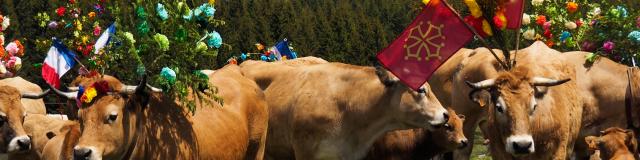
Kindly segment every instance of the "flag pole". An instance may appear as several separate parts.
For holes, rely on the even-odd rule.
[[[441,2],[443,2],[456,16],[462,22],[480,41],[485,48],[488,48],[491,53],[494,57],[501,65],[504,69],[508,69],[508,66],[502,60],[501,61],[497,55],[488,44],[484,38],[478,34],[478,32],[472,27],[467,23],[464,20],[458,12],[449,4],[448,4],[446,0],[442,0]]]
[[[516,61],[518,51],[520,46],[519,47],[520,41],[521,33],[522,21],[522,17],[520,21],[516,30],[516,49],[515,47],[513,62],[512,60],[511,65],[512,67],[516,65],[517,61],[517,59]],[[524,0],[521,4],[521,9],[520,16],[523,16],[525,8],[525,3]]]

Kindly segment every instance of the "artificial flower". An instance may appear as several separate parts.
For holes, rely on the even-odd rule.
[[[487,20],[483,20],[482,23],[482,29],[484,33],[488,36],[492,36],[493,35],[492,31],[491,26],[488,22]]]
[[[150,29],[149,28],[147,21],[142,21],[142,23],[141,21],[137,27],[137,29],[140,34],[144,34],[148,33]]]
[[[539,25],[544,25],[546,21],[547,21],[546,16],[542,15],[538,15],[536,19],[536,23]]]
[[[101,33],[101,27],[97,25],[94,27],[93,34],[95,36],[99,36]]]
[[[569,21],[565,23],[565,27],[571,30],[576,29],[577,28],[577,24],[573,22]]]
[[[5,48],[6,52],[10,54],[9,55],[13,56],[17,54],[19,51],[20,50],[15,42],[12,42],[8,44]]]
[[[243,59],[243,61],[246,60],[247,56],[245,53],[241,53],[240,57],[242,61]]]
[[[480,18],[483,14],[481,9],[480,8],[478,4],[475,0],[464,0],[465,5],[466,4],[470,11],[472,16],[476,18]]]
[[[71,4],[73,4],[77,1],[73,0],[69,0],[70,5]]]
[[[163,4],[159,3],[157,3],[156,10],[156,11],[158,15],[163,21],[168,19],[168,13],[165,8]]]
[[[595,7],[589,14],[593,16],[597,16],[601,14],[601,9],[599,7]]]
[[[146,13],[143,7],[142,6],[138,6],[136,9],[136,16],[141,19],[146,19],[147,14]]]
[[[215,0],[210,0],[207,2],[211,5],[215,5]],[[422,1],[424,2],[425,0]]]
[[[181,10],[181,12],[183,19],[187,20],[187,21],[191,20],[191,19],[193,16],[193,14],[190,8],[182,2],[179,2],[178,5],[179,10]]]
[[[523,34],[523,37],[528,40],[535,40],[535,34],[536,34],[534,29],[530,29],[526,30]]]
[[[48,25],[49,28],[52,29],[56,29],[58,27],[58,23],[55,21],[51,21]]]
[[[615,46],[614,42],[610,41],[608,41],[604,43],[603,46],[603,50],[607,53],[611,53],[613,50]]]
[[[549,47],[553,47],[554,43],[555,44],[552,39],[548,39],[546,42],[546,45]]]
[[[60,6],[60,7],[56,9],[56,12],[58,16],[64,16],[65,12],[66,12],[66,8],[64,6]]]
[[[81,51],[84,56],[88,56],[91,52],[92,50],[93,52],[93,46],[94,48],[93,44],[90,44],[88,45]]]
[[[157,43],[159,47],[162,51],[168,51],[170,43],[168,39],[165,35],[158,33],[156,33],[153,37],[154,39]]]
[[[261,51],[265,48],[264,45],[261,44],[261,43],[257,43],[255,44],[256,48],[257,49],[259,50],[257,51]]]
[[[36,19],[40,20],[39,21],[39,26],[41,27],[45,27],[47,26],[47,22],[50,21],[50,18],[48,14],[46,13],[42,13],[42,12],[37,14]]]
[[[181,42],[186,40],[187,36],[187,32],[185,28],[181,25],[180,25],[176,31],[175,34],[176,41],[177,41]]]
[[[633,31],[629,33],[628,38],[632,41],[636,43],[640,43],[640,31],[636,31],[638,30],[634,31]]]
[[[267,56],[263,55],[261,55],[261,60],[264,61],[268,61],[268,60]]]
[[[530,15],[529,15],[525,13],[523,15],[522,21],[522,25],[527,25],[531,23],[531,20]]]
[[[494,17],[493,18],[493,22],[496,27],[502,30],[506,29],[507,21],[507,20],[504,14],[504,9],[498,9],[496,12]]]
[[[161,71],[160,76],[166,80],[171,85],[173,85],[175,83],[176,79],[176,75],[175,71],[167,67],[163,67]]]
[[[96,93],[106,93],[110,92],[110,88],[108,82],[103,80],[101,81],[100,81],[93,83],[91,87],[96,89],[95,90],[98,92]]]
[[[618,10],[618,14],[617,17],[627,18],[628,16],[628,12],[626,8],[622,6],[617,6],[616,10]]]
[[[565,42],[567,39],[571,37],[571,34],[567,31],[563,31],[560,36],[559,38],[561,42]]]
[[[4,17],[4,18],[1,25],[2,31],[6,30],[10,25],[10,19],[8,17]]]
[[[19,70],[21,68],[22,62],[21,64],[21,60],[20,58],[15,56],[11,56],[7,62],[6,63],[6,67],[11,69],[15,71],[15,70]]]
[[[92,103],[90,102],[94,99],[93,98],[97,96],[97,90],[93,87],[89,87],[87,88],[86,88],[81,98],[82,101],[86,103]]]
[[[597,59],[598,55],[594,53],[591,52],[586,55],[585,56],[586,61],[590,63],[596,62],[594,61]]]
[[[93,12],[89,12],[88,14],[89,18],[94,18],[96,15],[96,13],[92,11]]]
[[[227,61],[228,63],[229,64],[237,64],[237,60],[235,58],[231,58]]]
[[[429,0],[422,0],[422,4],[423,2],[425,5],[429,5],[427,4],[431,1]],[[214,3],[209,3],[212,4]]]
[[[217,32],[216,31],[212,31],[208,36],[209,36],[209,41],[208,39],[207,44],[210,46],[208,47],[213,47],[217,48],[221,47],[222,43],[222,39],[221,35]]]
[[[546,30],[545,30],[543,34],[546,38],[551,39],[552,35],[553,36],[552,32],[548,29]]]
[[[203,42],[198,42],[196,45],[196,52],[203,52],[207,50],[207,44]]]
[[[583,21],[581,19],[577,19],[579,20],[575,20],[577,21],[575,22],[577,27],[581,27],[583,25]]]
[[[102,14],[104,10],[103,6],[99,4],[95,4],[94,6],[94,10],[99,14],[101,15]]]
[[[75,24],[76,28],[78,31],[82,31],[83,26],[81,22],[79,21],[81,20],[76,20],[74,24]]]
[[[577,11],[578,9],[578,4],[574,2],[568,2],[566,5],[566,7],[569,13],[573,13]]]
[[[81,37],[81,43],[83,44],[87,44],[85,43],[89,42],[89,37],[85,35]]]
[[[1,48],[3,47],[1,45],[4,44],[5,39],[4,35],[0,34],[0,49]]]
[[[204,3],[206,4],[202,4],[199,8],[205,15],[207,17],[214,17],[214,15],[216,10],[213,6],[208,4],[209,3]]]
[[[4,74],[8,72],[7,71],[6,67],[2,64],[0,62],[0,74]]]
[[[16,56],[22,57],[23,56],[25,51],[24,47],[19,40],[14,40],[14,44],[15,42],[17,49],[18,47],[18,53],[17,51]]]
[[[543,4],[544,0],[532,0],[532,2],[531,2],[533,6],[539,6]]]
[[[132,44],[135,44],[136,42],[136,41],[133,36],[133,34],[129,32],[125,32],[124,35],[126,40]]]
[[[543,29],[546,30],[550,29],[552,25],[551,21],[547,21],[549,22],[545,22],[543,25]]]

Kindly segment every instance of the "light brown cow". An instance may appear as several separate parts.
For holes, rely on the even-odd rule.
[[[625,130],[617,127],[613,127],[602,131],[600,137],[589,136],[585,138],[586,143],[590,146],[597,146],[597,148],[600,152],[600,158],[610,160],[635,160],[637,157],[637,141],[632,130]]]
[[[387,131],[402,129],[430,127],[434,125],[441,125],[446,121],[448,114],[430,90],[428,84],[424,85],[420,92],[413,91],[401,83],[386,70],[338,63],[331,63],[311,65],[305,65],[293,67],[285,64],[270,63],[242,64],[242,71],[245,76],[257,82],[265,91],[270,110],[269,131],[267,147],[267,157],[277,159],[356,159],[364,157],[372,143]]]
[[[491,57],[487,50],[482,48],[475,50],[478,57],[470,57],[463,63],[464,67],[454,78],[454,88],[466,83],[470,86],[466,89],[454,89],[453,97],[464,97],[470,93],[478,92],[486,94],[474,94],[468,99],[476,100],[477,105],[469,105],[462,100],[454,99],[452,106],[480,107],[483,103],[487,109],[487,137],[491,140],[490,147],[493,157],[497,159],[567,159],[572,156],[573,146],[578,136],[581,122],[582,104],[575,81],[569,81],[576,78],[574,67],[558,56],[560,52],[551,49],[541,42],[536,42],[531,46],[519,51],[517,64],[513,69],[506,71],[496,66],[496,60]],[[481,102],[488,98],[490,102]],[[490,57],[488,61],[484,57]]]
[[[26,133],[30,136],[32,144],[32,148],[30,152],[24,153],[17,153],[9,155],[9,159],[41,159],[52,158],[50,157],[43,157],[43,151],[46,144],[50,143],[51,134],[63,134],[59,131],[66,126],[72,124],[76,124],[76,122],[61,119],[60,117],[54,117],[42,114],[28,114],[24,119],[23,127]],[[73,152],[67,152],[70,154]]]
[[[593,136],[588,136],[584,138],[586,139],[585,140],[587,145],[589,157],[589,160],[601,160],[600,155],[600,151],[598,147],[598,144],[596,143],[597,137]]]
[[[209,82],[215,85],[220,91],[216,94],[224,98],[224,105],[220,105],[210,99],[196,99],[195,95],[190,95],[196,102],[196,112],[191,114],[186,106],[181,106],[182,102],[159,93],[148,93],[145,89],[145,80],[137,86],[126,86],[113,77],[106,76],[77,81],[82,85],[88,85],[105,79],[114,93],[96,96],[92,103],[80,109],[79,117],[82,125],[82,135],[78,143],[74,148],[74,157],[82,159],[243,159],[263,159],[268,117],[268,112],[264,96],[255,83],[243,77],[237,65],[228,65],[223,68],[214,72],[210,77]],[[64,93],[55,91],[70,98],[74,98],[74,93]],[[199,101],[205,100],[210,102]]]
[[[467,139],[462,132],[464,117],[463,115],[458,115],[454,110],[448,109],[450,116],[448,121],[443,127],[435,129],[435,131],[429,131],[422,129],[415,129],[394,131],[386,133],[383,137],[377,140],[369,151],[365,159],[374,160],[379,160],[422,159],[430,159],[437,155],[452,151],[458,148],[464,147],[469,144]]]
[[[51,131],[46,134],[50,139],[46,144],[43,149],[41,159],[44,160],[66,160],[73,159],[73,148],[78,142],[81,135],[80,127],[79,123],[72,121],[68,121],[70,122],[65,123],[63,127],[56,131]]]
[[[19,154],[23,154],[31,151],[31,140],[28,136],[23,127],[23,123],[24,119],[27,114],[44,114],[44,102],[40,99],[49,92],[47,91],[43,92],[37,85],[31,83],[19,77],[0,80],[0,153]]]
[[[640,70],[635,69],[631,82],[636,83],[630,87],[627,72],[628,66],[617,63],[606,58],[600,58],[593,63],[586,62],[586,56],[589,52],[577,52],[567,52],[560,55],[575,66],[577,77],[576,81],[581,92],[580,96],[584,104],[582,128],[579,139],[583,139],[589,135],[596,135],[600,131],[612,127],[617,127],[626,128],[627,124],[625,111],[625,97],[630,96],[627,88],[633,87],[635,101],[632,108],[635,109],[640,108]],[[582,141],[578,141],[575,148],[577,158],[582,159],[588,156],[586,153],[586,144]],[[636,117],[638,112],[637,110],[632,110],[635,116],[631,118],[636,126],[640,127],[640,118]]]

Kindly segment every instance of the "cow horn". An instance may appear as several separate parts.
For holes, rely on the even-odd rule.
[[[146,86],[147,88],[147,78],[145,74],[142,78],[142,79],[138,85],[137,86],[127,85],[123,85],[120,91],[120,93],[125,94],[132,94],[139,93],[145,89]]]
[[[61,91],[53,87],[50,88],[57,94],[65,97],[69,99],[74,100],[77,98],[78,91],[67,92]]]
[[[67,87],[67,90],[70,91],[79,91],[79,87]]]
[[[570,78],[559,80],[552,79],[548,78],[540,77],[534,77],[532,80],[533,87],[534,86],[554,86],[562,84],[571,80]]]
[[[46,95],[52,90],[50,89],[49,89],[45,90],[45,91],[38,94],[30,93],[22,93],[21,96],[22,98],[33,99],[38,99],[42,98]]]
[[[476,89],[484,89],[489,88],[495,86],[495,79],[488,79],[478,82],[474,83],[467,81],[464,82],[471,88]]]
[[[152,86],[148,84],[145,85],[153,92],[163,92],[163,90]]]

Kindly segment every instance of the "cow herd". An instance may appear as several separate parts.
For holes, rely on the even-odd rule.
[[[511,69],[503,68],[486,48],[461,49],[435,72],[429,81],[416,91],[409,88],[390,72],[381,67],[370,67],[328,62],[320,58],[308,57],[278,62],[246,61],[239,65],[231,64],[214,71],[204,71],[215,88],[207,89],[224,100],[220,103],[200,92],[189,89],[187,97],[197,109],[193,112],[182,102],[147,84],[145,76],[135,85],[126,85],[113,76],[78,77],[63,91],[54,88],[43,90],[38,86],[19,77],[0,79],[0,152],[13,159],[279,159],[469,159],[474,140],[474,134],[478,126],[485,137],[493,159],[638,159],[638,147],[634,128],[640,128],[640,71],[603,58],[589,64],[585,59],[586,52],[559,52],[549,48],[540,41],[530,46],[510,55],[518,60]],[[42,97],[52,93],[67,98],[74,104],[79,95],[78,86],[91,86],[98,83],[107,86],[108,92],[100,94],[89,103],[80,105],[72,121],[63,115],[47,115]]]

